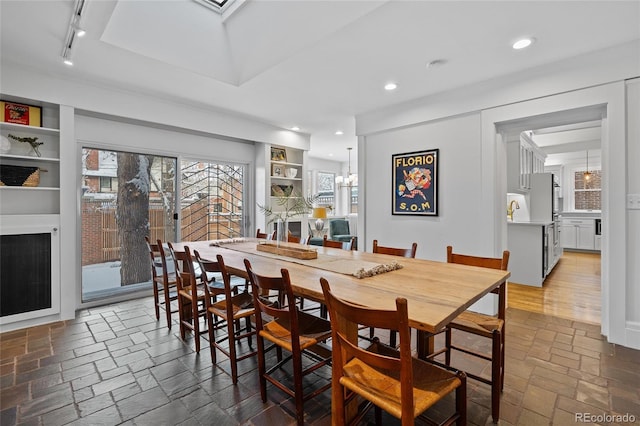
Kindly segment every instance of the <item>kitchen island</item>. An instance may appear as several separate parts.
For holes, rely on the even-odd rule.
[[[507,246],[510,253],[509,269],[511,276],[510,281],[514,283],[542,287],[544,280],[557,263],[562,254],[562,249],[558,242],[554,222],[518,222],[508,221],[508,242]]]

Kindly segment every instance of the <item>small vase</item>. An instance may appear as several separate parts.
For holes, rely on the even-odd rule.
[[[11,149],[11,144],[7,137],[3,136],[0,136],[0,153],[4,154],[8,153]]]
[[[288,240],[288,221],[280,219],[278,219],[277,222],[277,231],[276,238],[278,247],[279,246],[281,242],[287,242]]]

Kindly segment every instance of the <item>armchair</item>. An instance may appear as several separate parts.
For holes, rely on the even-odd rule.
[[[330,219],[329,224],[329,239],[331,240],[345,242],[350,242],[354,235],[350,235],[349,221],[346,219]]]

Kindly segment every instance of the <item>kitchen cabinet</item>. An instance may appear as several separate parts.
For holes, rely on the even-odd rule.
[[[544,280],[556,265],[562,253],[554,244],[554,224],[544,222],[508,222],[507,248],[510,252],[509,270],[511,273],[510,282],[538,287],[542,287]]]
[[[567,249],[595,250],[595,219],[563,218],[560,227],[560,242],[563,248]]]
[[[531,186],[531,174],[536,173],[544,173],[544,164],[546,156],[529,137],[524,131],[517,140],[507,141],[507,174],[508,192],[515,192],[517,193],[528,192]]]

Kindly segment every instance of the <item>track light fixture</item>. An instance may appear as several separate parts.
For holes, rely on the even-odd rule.
[[[81,27],[80,23],[82,16],[86,8],[87,0],[76,0],[72,16],[70,20],[68,29],[62,54],[63,62],[69,66],[73,65],[72,55],[75,39],[76,37],[80,38],[86,35],[86,31]]]

